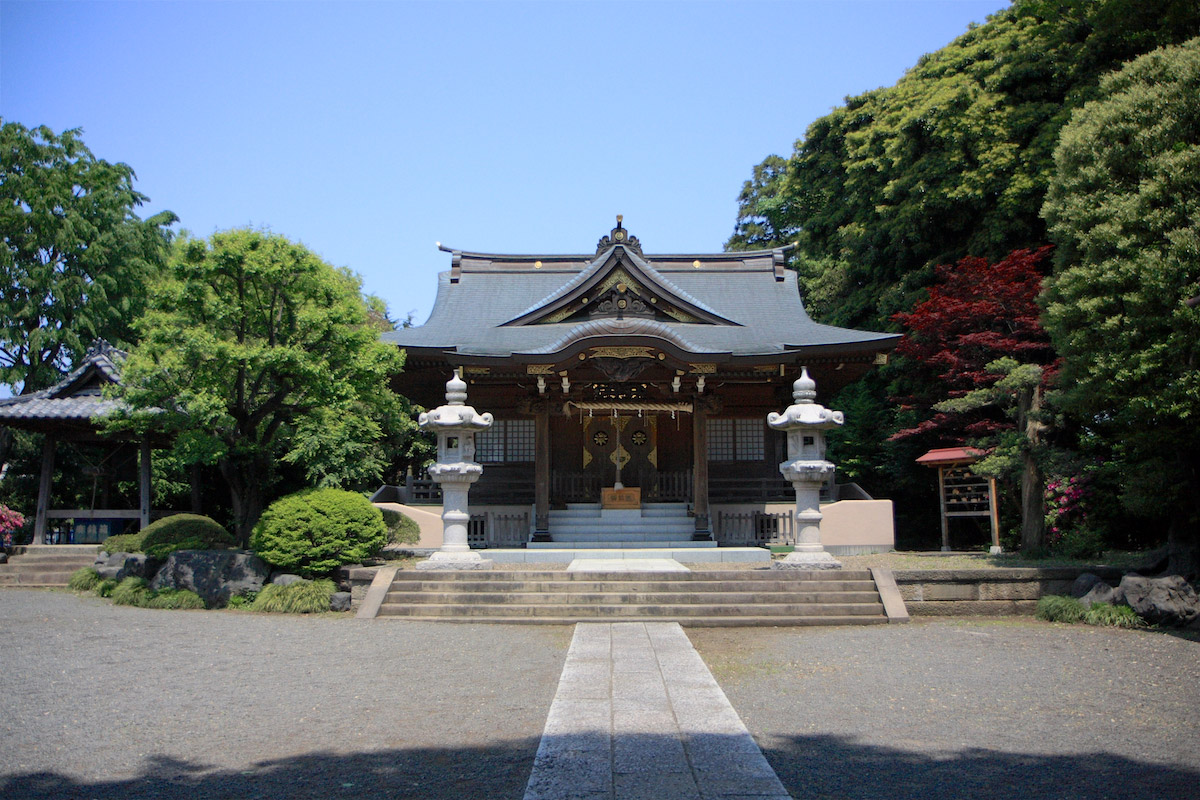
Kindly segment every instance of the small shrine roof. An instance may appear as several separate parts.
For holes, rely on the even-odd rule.
[[[974,463],[986,455],[985,451],[972,447],[953,447],[949,448],[932,449],[916,459],[916,463],[928,466],[962,463]]]
[[[52,386],[39,391],[0,400],[0,423],[18,427],[30,427],[30,423],[45,422],[87,422],[104,416],[122,407],[121,401],[104,398],[103,390],[104,385],[120,385],[121,364],[128,354],[99,339],[94,343],[78,366]]]

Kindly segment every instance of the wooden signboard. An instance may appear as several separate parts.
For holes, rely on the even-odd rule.
[[[612,509],[637,509],[641,507],[640,488],[632,487],[630,488],[605,488],[601,489],[602,499],[602,507]]]

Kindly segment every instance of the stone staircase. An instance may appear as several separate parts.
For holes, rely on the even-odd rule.
[[[491,571],[436,572],[398,571],[379,609],[377,616],[432,621],[565,624],[578,622],[642,620],[675,621],[686,626],[759,626],[860,625],[888,623],[878,586],[868,570],[787,571],[769,570],[711,570],[649,573],[643,572]]]
[[[695,521],[688,516],[686,503],[667,503],[647,504],[639,509],[602,509],[599,504],[572,503],[564,509],[551,509],[550,515],[551,542],[529,542],[528,549],[654,549],[709,548],[716,547],[714,540],[694,541]]]
[[[71,575],[80,568],[93,565],[100,546],[93,545],[32,545],[16,547],[7,564],[0,564],[0,586],[27,587],[66,587]]]

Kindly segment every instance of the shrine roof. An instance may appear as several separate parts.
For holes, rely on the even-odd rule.
[[[22,423],[45,421],[87,421],[104,416],[122,407],[121,401],[104,398],[102,391],[105,385],[120,384],[120,367],[127,354],[103,341],[97,341],[90,349],[79,365],[53,386],[39,391],[0,400],[0,424],[8,424],[20,427]]]
[[[452,269],[438,276],[438,292],[430,318],[422,325],[383,334],[383,340],[410,350],[441,352],[448,356],[493,357],[548,357],[574,346],[595,346],[618,340],[660,341],[690,355],[706,357],[768,357],[800,352],[878,352],[893,349],[899,335],[839,328],[813,322],[803,307],[795,272],[786,268],[785,249],[699,254],[644,255],[636,237],[629,237],[619,222],[610,235],[601,239],[594,255],[505,255],[445,249],[451,254]],[[603,314],[597,305],[603,292],[613,293],[615,287],[643,301],[643,316]]]

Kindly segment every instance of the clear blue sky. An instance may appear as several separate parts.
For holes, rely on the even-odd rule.
[[[893,83],[923,54],[937,49],[1009,3],[1002,0],[841,0],[837,2],[537,2],[531,3],[379,2],[0,2],[0,117],[29,126],[80,127],[94,155],[131,164],[149,201],[141,216],[170,208],[198,236],[234,226],[262,226],[303,242],[331,262],[362,274],[366,291],[383,296],[394,314],[424,321],[433,303],[436,273],[450,266],[435,240],[460,249],[502,252],[590,252],[620,212],[648,253],[719,251],[734,227],[737,195],[755,164],[771,153],[787,155],[809,124],[851,95]]]

